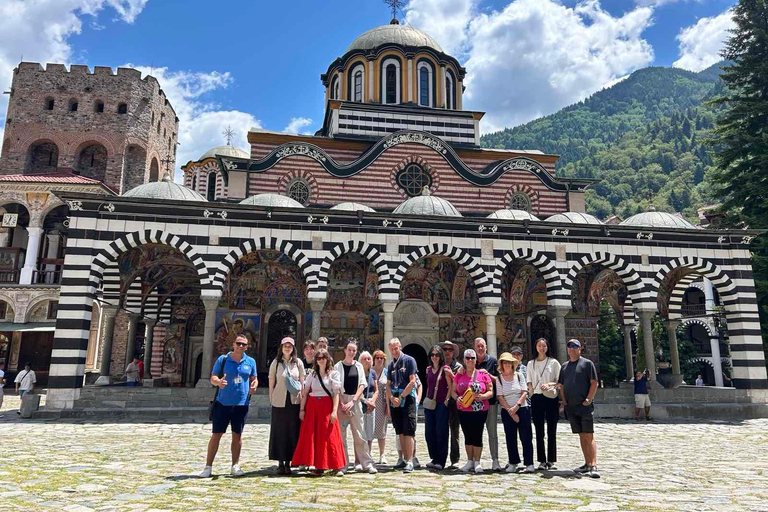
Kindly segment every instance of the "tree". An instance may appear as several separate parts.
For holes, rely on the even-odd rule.
[[[617,315],[613,309],[605,299],[600,304],[600,318],[598,326],[598,339],[600,374],[605,385],[613,385],[624,378],[625,372],[625,367],[623,342],[623,338],[620,327],[617,321]]]

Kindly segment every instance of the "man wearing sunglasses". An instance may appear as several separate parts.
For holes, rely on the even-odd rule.
[[[250,397],[256,390],[258,385],[256,364],[255,360],[246,354],[248,340],[243,336],[239,336],[234,340],[232,351],[219,357],[212,368],[210,383],[218,388],[212,411],[212,435],[208,444],[206,465],[199,477],[204,478],[210,477],[212,473],[212,465],[218,450],[221,438],[231,424],[232,436],[231,452],[232,458],[231,475],[237,477],[244,476],[239,464],[239,459],[242,446],[242,435],[249,406]]]
[[[572,339],[567,342],[567,352],[570,359],[562,365],[558,382],[560,393],[566,416],[570,423],[573,433],[579,434],[580,444],[586,463],[573,471],[594,478],[600,478],[596,463],[597,449],[594,434],[593,414],[594,410],[593,400],[598,386],[598,377],[594,363],[590,360],[581,356],[582,346],[580,340]]]

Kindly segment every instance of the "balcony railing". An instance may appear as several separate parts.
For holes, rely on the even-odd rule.
[[[56,285],[60,284],[62,271],[60,270],[42,270],[38,269],[33,272],[32,277],[32,284],[47,284]]]
[[[681,308],[681,312],[683,316],[688,317],[693,317],[706,316],[706,306],[703,304],[684,304]]]
[[[18,284],[20,276],[20,270],[0,270],[0,284]]]

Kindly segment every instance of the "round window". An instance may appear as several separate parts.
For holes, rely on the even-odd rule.
[[[289,185],[287,193],[288,196],[303,205],[307,205],[309,203],[310,193],[310,189],[308,183],[302,180],[296,180]]]
[[[421,195],[425,187],[431,188],[432,184],[432,176],[418,164],[410,164],[402,170],[396,176],[398,186],[410,197]]]
[[[516,210],[520,210],[528,212],[530,211],[530,201],[527,195],[520,192],[516,192],[510,199],[510,208]]]

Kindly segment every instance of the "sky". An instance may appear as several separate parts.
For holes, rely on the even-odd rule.
[[[381,0],[295,0],[289,3],[249,0],[0,0],[0,88],[10,90],[13,68],[21,61],[133,67],[157,78],[180,118],[176,180],[181,165],[226,142],[222,133],[228,125],[235,131],[234,145],[247,149],[246,132],[251,128],[311,134],[321,127],[324,113],[324,91],[319,77],[359,34],[390,21],[391,11]],[[464,109],[487,111],[480,128],[485,133],[516,126],[579,101],[646,66],[672,66],[700,72],[720,60],[718,54],[733,25],[730,10],[736,0],[407,0],[398,15],[401,21],[428,32],[467,69]],[[0,141],[4,127],[8,95],[0,95]]]

